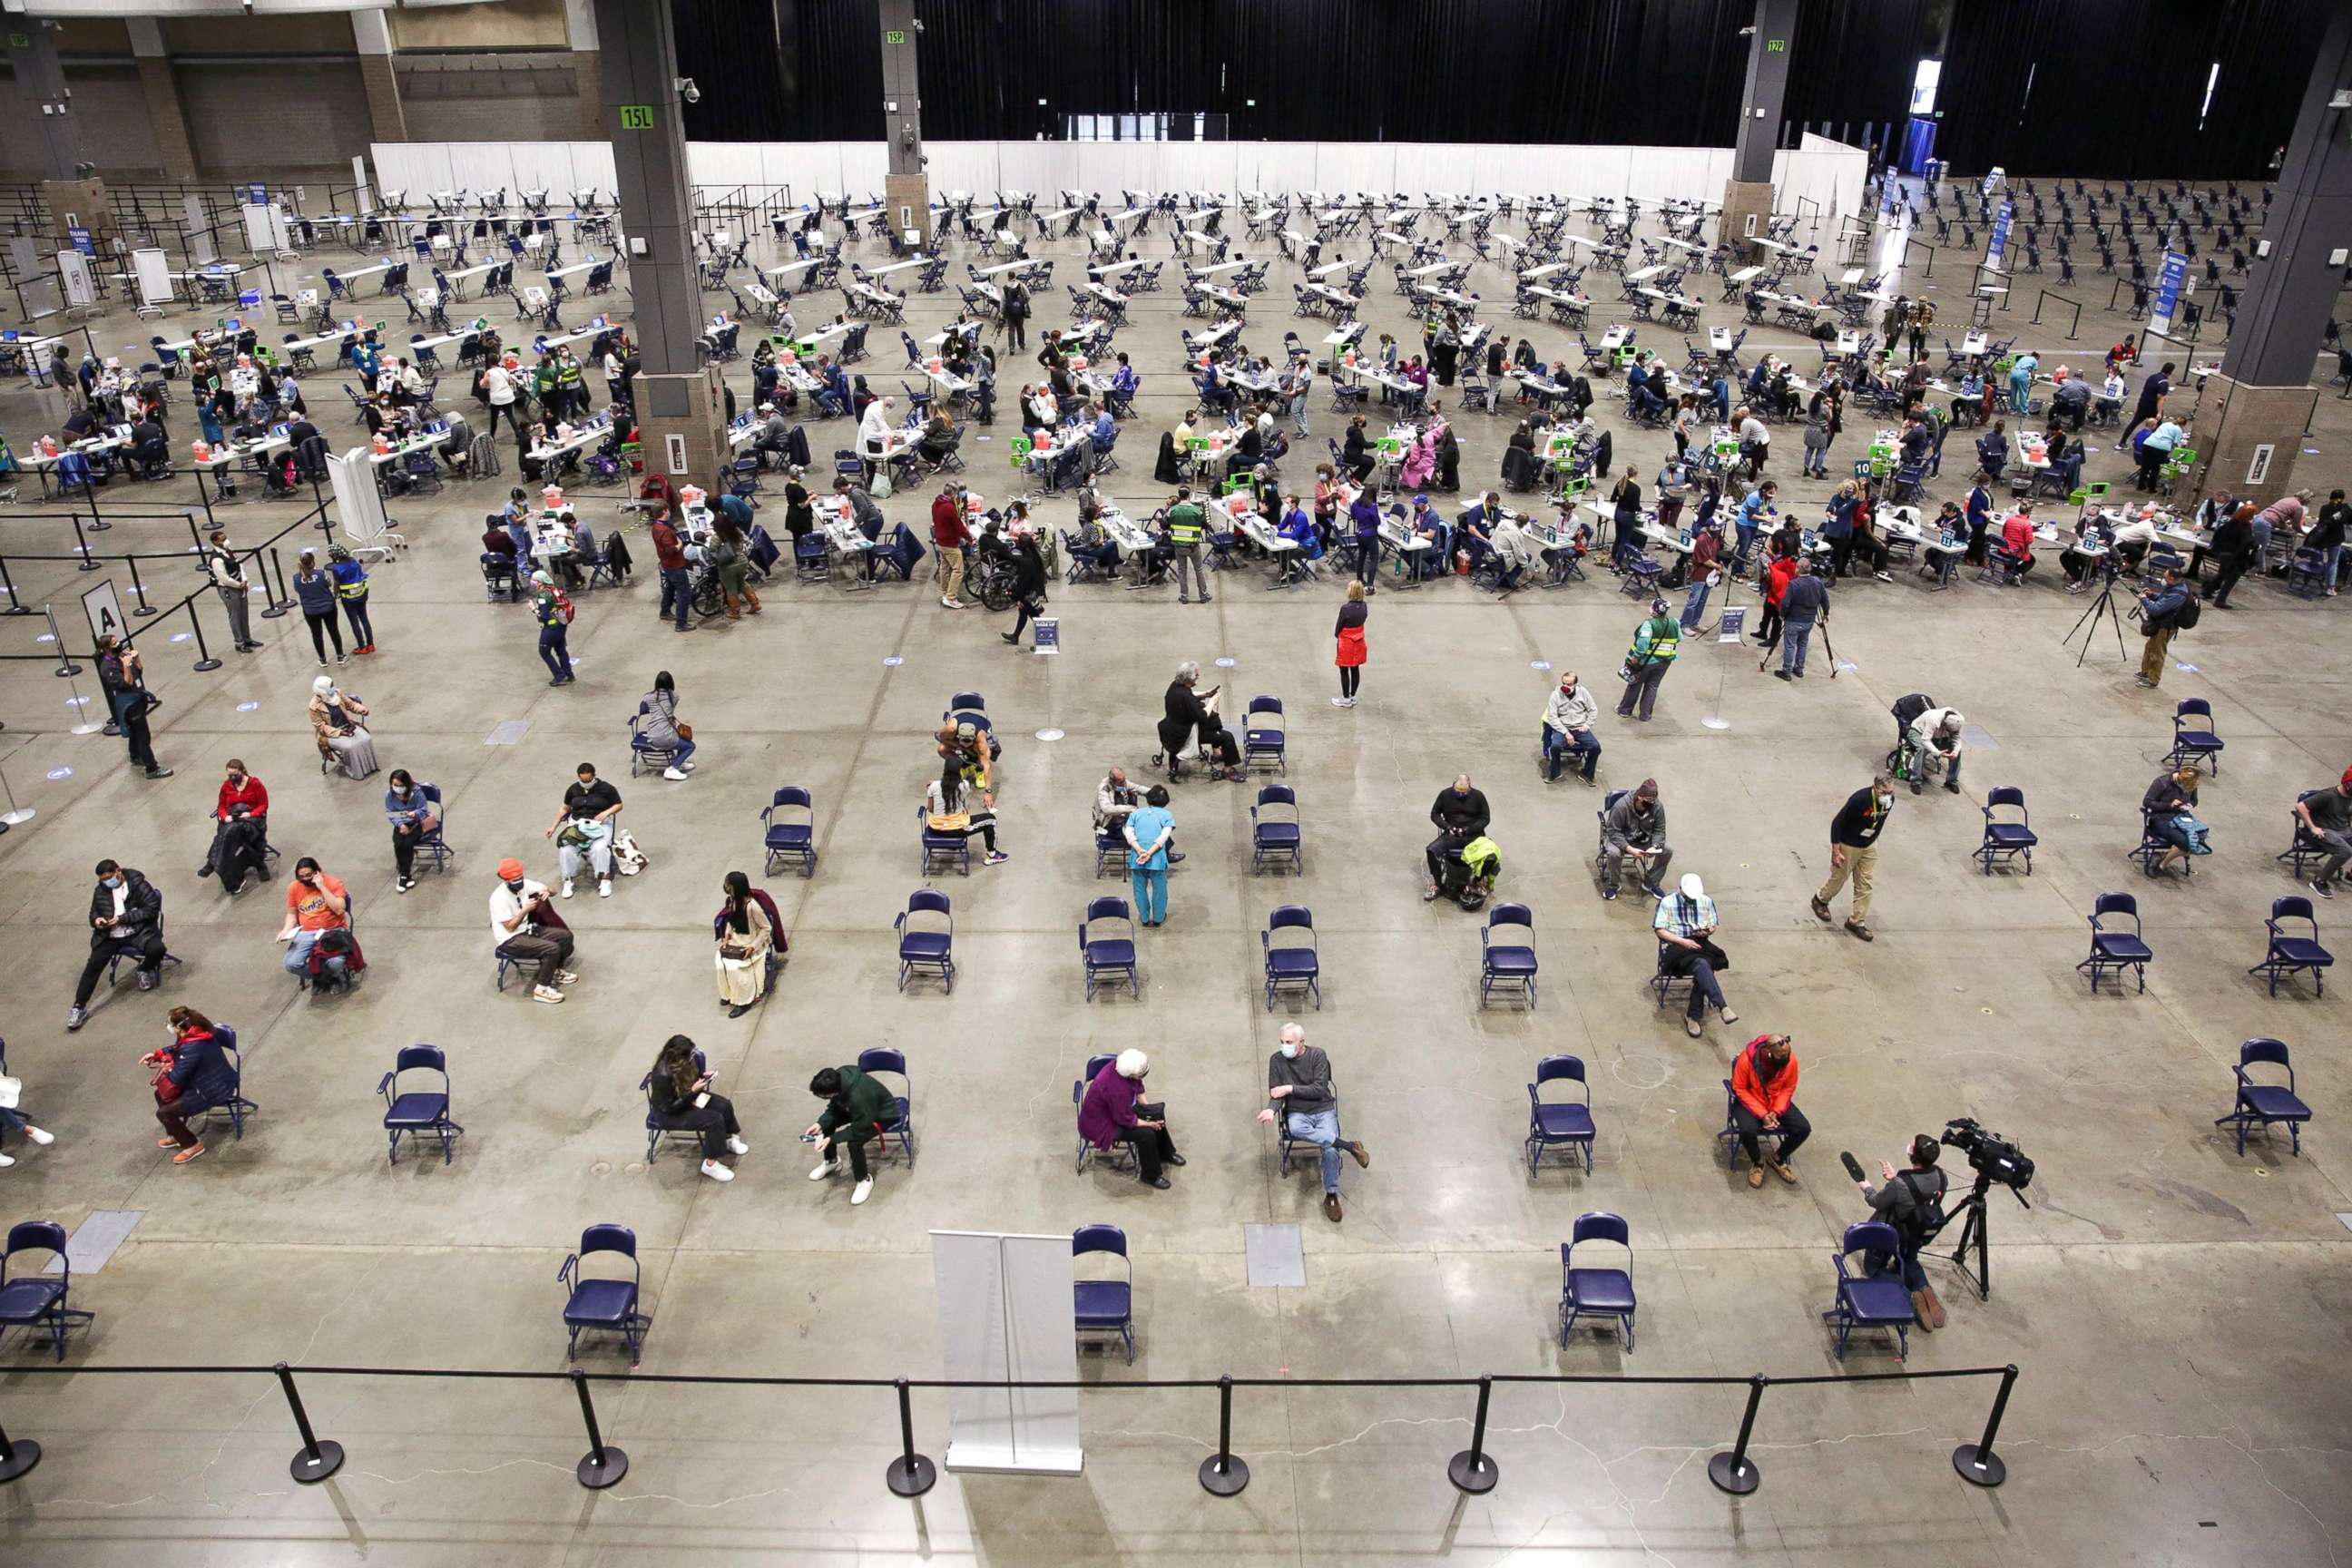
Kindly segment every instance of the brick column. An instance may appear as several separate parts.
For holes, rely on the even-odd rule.
[[[160,171],[167,179],[193,182],[197,177],[197,166],[176,79],[166,52],[159,24],[152,17],[134,16],[125,19],[157,148]]]
[[[372,139],[378,142],[399,142],[409,141],[386,18],[381,11],[354,11],[351,16],[370,117]]]

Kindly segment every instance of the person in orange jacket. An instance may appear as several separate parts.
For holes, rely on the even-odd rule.
[[[1799,1180],[1787,1162],[1810,1136],[1811,1123],[1792,1101],[1800,1073],[1789,1035],[1760,1035],[1748,1042],[1735,1060],[1732,1079],[1733,1117],[1740,1143],[1750,1162],[1749,1186],[1761,1187],[1767,1167],[1791,1185]],[[1761,1133],[1778,1132],[1778,1150],[1767,1155],[1760,1147]]]

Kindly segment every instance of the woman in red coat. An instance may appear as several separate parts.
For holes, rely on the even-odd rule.
[[[1361,668],[1368,658],[1365,630],[1369,614],[1365,585],[1360,581],[1350,580],[1335,627],[1337,648],[1335,660],[1339,671],[1340,695],[1333,699],[1334,705],[1345,708],[1356,707]]]

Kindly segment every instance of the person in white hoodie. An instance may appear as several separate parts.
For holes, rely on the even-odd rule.
[[[1909,735],[1919,760],[1913,769],[1909,786],[1914,795],[1921,793],[1927,768],[1939,759],[1945,770],[1946,791],[1958,795],[1962,755],[1961,731],[1965,721],[1962,714],[1955,709],[1932,707],[1923,711],[1913,722]]]
[[[1593,727],[1599,711],[1596,700],[1580,684],[1574,671],[1565,672],[1549,700],[1540,737],[1547,782],[1556,782],[1571,753],[1580,759],[1580,775],[1588,785],[1592,784],[1601,747]]]

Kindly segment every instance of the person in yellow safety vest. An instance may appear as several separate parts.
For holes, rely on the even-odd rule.
[[[576,419],[586,415],[586,395],[583,381],[583,369],[567,346],[559,351],[557,364],[557,384],[562,404],[559,412],[564,417]]]
[[[1205,516],[1200,504],[1192,500],[1190,488],[1180,488],[1171,499],[1165,518],[1173,573],[1180,593],[1180,604],[1191,602],[1184,573],[1189,563],[1192,582],[1203,605],[1212,602],[1199,554]]]
[[[533,392],[541,405],[541,416],[549,422],[549,437],[552,438],[553,422],[562,417],[558,385],[560,375],[556,355],[551,352],[541,360],[533,374]]]
[[[338,543],[330,548],[330,571],[336,594],[352,630],[355,654],[373,654],[375,650],[368,608],[369,581],[362,568],[345,547]]]
[[[1669,614],[1664,599],[1653,600],[1650,617],[1638,627],[1624,667],[1625,690],[1615,710],[1620,716],[1633,716],[1638,696],[1640,721],[1651,720],[1657,691],[1669,667],[1677,656],[1681,626]]]

